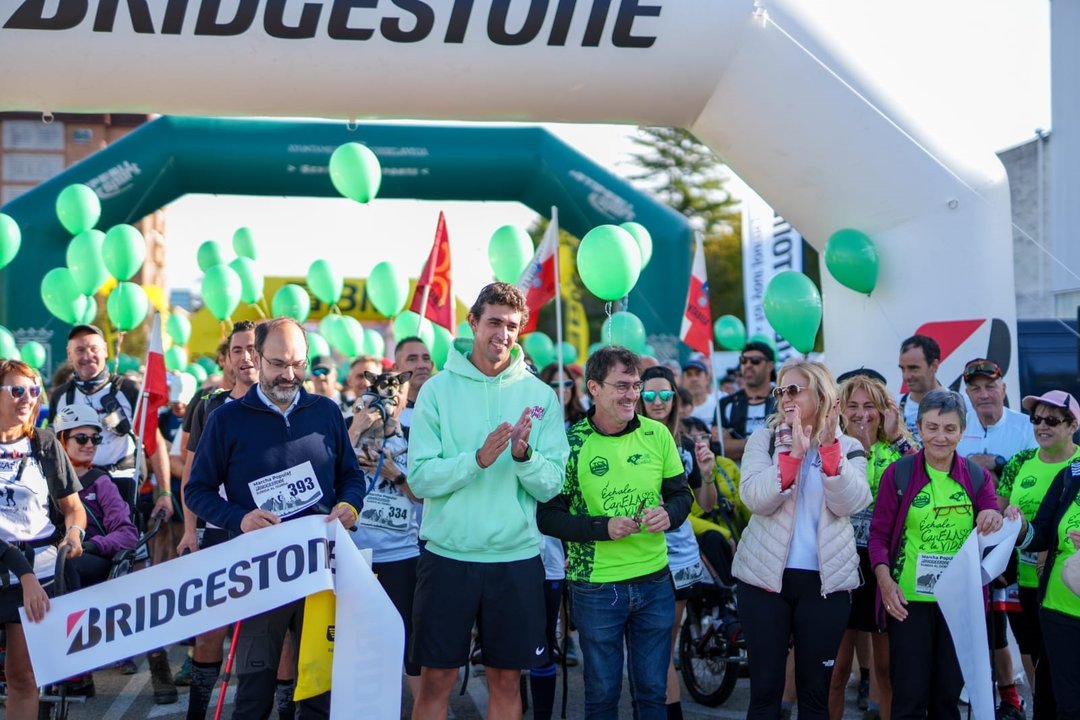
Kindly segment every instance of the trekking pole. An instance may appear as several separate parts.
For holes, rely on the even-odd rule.
[[[237,621],[233,627],[233,632],[230,647],[225,666],[223,679],[214,715],[214,720],[220,720],[224,704],[227,689],[230,679],[240,632],[242,621]]]

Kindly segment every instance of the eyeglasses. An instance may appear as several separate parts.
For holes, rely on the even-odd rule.
[[[741,365],[750,364],[756,366],[760,365],[766,362],[766,358],[762,356],[741,356],[739,361]]]
[[[103,441],[103,436],[99,434],[88,435],[83,433],[79,433],[72,436],[72,437],[78,445],[83,446],[89,441],[93,446],[99,446]]]
[[[653,403],[658,397],[661,402],[666,403],[672,401],[675,393],[671,390],[651,391],[642,391],[641,397],[644,403]]]
[[[272,359],[263,357],[264,361],[274,369],[282,372],[290,368],[294,370],[297,374],[302,373],[306,370],[309,364],[308,360],[304,359],[289,363],[279,359]]]
[[[576,382],[572,379],[566,379],[561,382],[557,381],[553,381],[548,383],[550,387],[557,390],[561,388],[572,388]]]
[[[1066,419],[1050,416],[1044,416],[1030,415],[1030,422],[1033,426],[1037,426],[1043,423],[1052,428],[1068,421],[1064,420]]]
[[[0,386],[0,389],[7,390],[15,400],[23,398],[28,391],[31,398],[38,398],[42,390],[41,386],[34,385],[32,386],[10,385]]]
[[[793,398],[808,388],[795,384],[790,384],[785,386],[778,386],[772,389],[772,394],[778,399],[782,399],[786,394],[789,398]]]
[[[935,518],[946,516],[954,512],[960,516],[972,514],[972,506],[968,504],[965,505],[939,506],[934,508]]]
[[[319,367],[320,368],[315,368],[311,371],[312,377],[323,377],[328,376],[329,372],[330,372],[329,368]]]
[[[606,385],[614,387],[618,394],[627,394],[631,392],[636,393],[641,393],[643,386],[643,382],[639,381],[632,383],[626,382],[610,383],[603,381],[599,381],[601,385]]]

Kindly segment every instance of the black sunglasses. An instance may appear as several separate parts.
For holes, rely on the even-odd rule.
[[[100,434],[89,435],[81,433],[71,436],[79,446],[84,446],[88,441],[94,446],[99,446],[103,441],[103,436]]]
[[[778,399],[782,399],[785,394],[789,397],[793,398],[807,388],[796,384],[790,384],[785,386],[777,386],[772,391],[773,395]]]
[[[1030,415],[1030,422],[1033,426],[1037,426],[1043,423],[1052,428],[1068,421],[1061,418],[1050,416],[1044,416]]]
[[[572,379],[564,379],[561,383],[558,381],[552,381],[548,383],[550,387],[557,390],[563,387],[568,388],[572,388],[576,382]]]
[[[766,362],[766,358],[762,356],[741,356],[740,359],[740,364],[750,364],[755,366],[760,365]]]

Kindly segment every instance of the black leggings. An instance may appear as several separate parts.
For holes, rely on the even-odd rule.
[[[1061,720],[1080,720],[1080,673],[1078,667],[1077,653],[1080,646],[1080,619],[1043,608],[1040,612],[1041,625],[1043,629],[1043,653],[1039,660],[1040,671],[1047,664],[1052,685],[1053,700],[1056,706],[1056,719]],[[1047,692],[1036,682],[1036,693]]]
[[[851,601],[849,592],[841,591],[822,596],[819,571],[784,570],[781,593],[773,593],[739,581],[737,593],[739,617],[747,644],[750,676],[750,706],[747,712],[747,720],[779,718],[785,682],[785,670],[790,640],[794,637],[795,668],[799,720],[826,720],[828,716],[828,694],[835,658],[849,618]]]
[[[958,703],[963,684],[963,679],[949,630],[936,602],[911,602],[906,605],[908,616],[902,623],[889,619],[890,665],[893,695],[891,708],[893,720],[930,717],[939,720],[960,720]]]

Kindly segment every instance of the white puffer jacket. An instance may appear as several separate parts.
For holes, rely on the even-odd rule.
[[[798,482],[785,493],[780,493],[779,466],[769,452],[770,438],[774,431],[767,427],[754,432],[745,445],[739,494],[752,516],[739,544],[733,563],[733,573],[739,580],[772,592],[779,592],[795,523]],[[819,566],[823,594],[856,588],[860,585],[859,564],[850,516],[868,506],[873,498],[867,480],[867,459],[861,444],[849,436],[840,436],[841,459],[837,476],[822,476],[823,502],[817,534]]]

